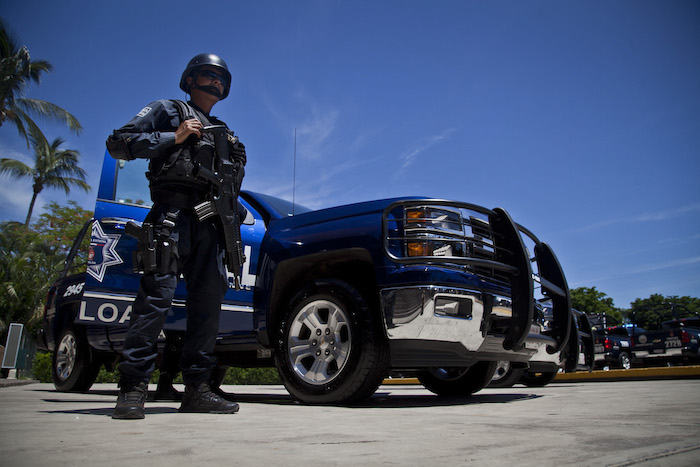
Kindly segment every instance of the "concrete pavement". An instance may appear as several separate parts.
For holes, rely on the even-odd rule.
[[[504,389],[486,389],[467,399],[440,399],[419,386],[385,385],[368,402],[356,407],[305,406],[294,401],[282,386],[223,386],[226,391],[235,392],[242,411],[235,415],[179,414],[177,402],[147,402],[146,420],[128,421],[110,419],[117,392],[116,384],[97,384],[86,394],[56,392],[51,384],[38,383],[0,388],[0,464],[4,466],[26,466],[41,465],[119,466],[145,463],[152,466],[231,465],[415,465],[513,465],[538,466],[583,465],[696,466],[700,458],[700,379],[678,380],[599,382],[555,382],[543,388],[528,388],[519,385]]]

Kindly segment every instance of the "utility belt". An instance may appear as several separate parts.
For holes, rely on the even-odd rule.
[[[208,197],[208,193],[203,188],[207,186],[193,185],[189,186],[183,183],[173,184],[164,183],[154,184],[152,183],[150,187],[151,194],[151,198],[154,203],[172,206],[181,209],[193,210],[195,206],[205,201]]]

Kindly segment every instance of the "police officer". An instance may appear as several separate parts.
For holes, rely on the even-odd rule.
[[[218,331],[221,303],[228,284],[224,261],[224,245],[220,226],[212,219],[198,220],[192,208],[207,199],[211,187],[195,175],[198,167],[211,167],[215,155],[213,138],[202,129],[210,125],[225,125],[210,113],[213,106],[228,95],[231,83],[231,75],[225,62],[215,54],[200,54],[191,59],[181,76],[180,88],[191,96],[187,104],[177,101],[161,100],[149,104],[130,121],[107,139],[107,147],[111,155],[118,159],[149,158],[148,177],[153,205],[141,228],[137,257],[143,271],[138,294],[133,304],[129,328],[125,339],[123,353],[124,360],[120,365],[120,390],[113,415],[115,419],[144,419],[144,405],[147,395],[147,385],[155,366],[157,355],[156,342],[165,322],[180,274],[184,276],[187,288],[187,325],[180,362],[185,388],[179,412],[236,413],[240,406],[213,393],[208,382],[216,362],[213,351]],[[229,154],[239,169],[236,189],[240,189],[246,157],[244,146],[229,135]]]

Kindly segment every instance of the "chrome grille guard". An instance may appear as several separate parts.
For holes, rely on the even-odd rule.
[[[552,300],[554,317],[551,332],[556,344],[547,348],[548,352],[554,353],[566,347],[571,332],[572,322],[569,289],[561,266],[550,246],[542,242],[528,230],[513,221],[508,213],[502,208],[489,209],[474,204],[436,199],[407,199],[394,202],[385,209],[383,215],[383,234],[384,252],[390,260],[403,264],[420,264],[451,265],[461,267],[485,280],[510,287],[513,311],[503,345],[506,350],[516,349],[522,346],[529,333],[534,313],[534,295],[535,283],[539,284],[543,295]],[[532,252],[525,246],[525,241],[533,243]],[[531,264],[536,264],[537,270],[534,274]]]

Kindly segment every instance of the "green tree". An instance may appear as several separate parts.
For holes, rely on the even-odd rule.
[[[33,225],[33,231],[37,233],[42,242],[46,244],[54,254],[61,255],[62,261],[68,255],[76,238],[86,222],[92,219],[93,212],[80,207],[76,201],[69,200],[64,207],[53,201],[46,206],[47,211],[41,215]],[[89,233],[84,236],[82,244],[77,253],[77,263],[85,264],[87,260],[90,237]]]
[[[40,131],[32,129],[30,138],[34,151],[34,166],[31,167],[18,160],[6,158],[0,159],[0,174],[7,174],[18,179],[29,178],[33,180],[33,193],[25,223],[25,226],[29,226],[34,205],[37,197],[44,188],[62,189],[67,195],[70,191],[71,187],[75,186],[87,192],[92,188],[85,181],[86,173],[78,164],[80,155],[77,151],[69,149],[61,149],[60,146],[65,142],[60,138],[56,138],[50,145]]]
[[[614,306],[613,299],[594,287],[589,288],[585,287],[581,287],[570,290],[571,295],[572,307],[587,314],[606,314],[613,317],[616,320],[622,322],[623,316],[619,309]]]
[[[42,214],[36,224],[29,228],[20,223],[12,222],[0,224],[0,323],[5,330],[10,321],[24,323],[32,333],[40,323],[45,299],[49,288],[63,268],[66,256],[70,250],[73,239],[86,220],[91,217],[92,213],[81,208],[74,202],[69,202],[69,206],[61,206],[56,203],[48,204],[46,213]],[[85,239],[82,256],[86,258],[89,239]]]
[[[39,128],[31,116],[36,116],[46,119],[63,123],[78,134],[82,128],[77,119],[64,109],[57,105],[49,102],[24,97],[25,91],[31,82],[40,83],[41,75],[50,72],[53,68],[51,64],[44,60],[31,60],[28,49],[18,43],[2,20],[0,20],[0,127],[7,121],[11,122],[17,129],[20,135],[26,139],[29,148],[29,135],[38,132]]]
[[[6,329],[10,322],[20,322],[31,328],[36,322],[35,318],[40,314],[47,289],[48,277],[57,265],[56,258],[50,252],[48,248],[39,241],[38,235],[20,223],[12,222],[0,225],[0,320]]]
[[[679,297],[677,296],[664,296],[660,294],[653,294],[645,299],[636,299],[631,304],[631,308],[625,312],[628,318],[640,327],[647,329],[655,329],[659,327],[662,321],[670,320],[676,318],[680,318],[700,315],[700,299],[688,296]]]

